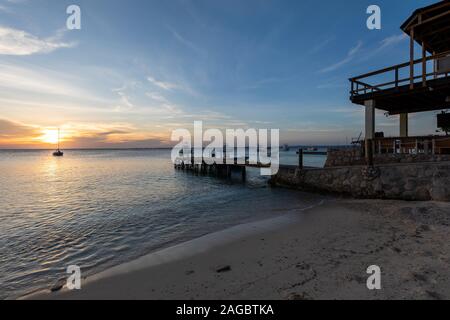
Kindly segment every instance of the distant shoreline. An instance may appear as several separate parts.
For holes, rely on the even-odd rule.
[[[170,150],[173,148],[169,147],[162,147],[160,148],[61,148],[62,150],[73,151],[112,151],[131,150],[135,151],[144,150]],[[38,148],[34,149],[28,149],[26,148],[22,149],[16,148],[10,149],[6,149],[0,148],[0,151],[52,151],[55,149],[46,148],[42,149]]]
[[[158,150],[171,150],[173,147],[157,147],[153,148],[61,148],[62,150],[73,151],[120,151],[125,150],[123,151],[129,150],[133,151]],[[352,147],[349,145],[297,145],[288,147],[293,151],[297,148],[309,148],[313,147],[320,148],[347,148]],[[0,151],[53,151],[55,148],[0,148]]]

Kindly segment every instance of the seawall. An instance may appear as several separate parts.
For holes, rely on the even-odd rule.
[[[275,185],[299,189],[304,191],[348,195],[356,198],[389,199],[424,201],[430,200],[441,201],[450,201],[450,161],[432,162],[377,165],[370,167],[363,165],[335,167],[300,169],[294,166],[282,166],[277,175],[271,179],[271,183]]]

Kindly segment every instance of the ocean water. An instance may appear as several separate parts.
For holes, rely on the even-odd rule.
[[[118,264],[132,260],[150,252],[239,224],[276,216],[320,203],[321,197],[290,190],[268,187],[266,178],[260,177],[258,169],[250,169],[246,183],[242,183],[239,179],[229,181],[210,177],[198,176],[174,170],[170,158],[170,150],[68,150],[63,158],[51,157],[51,151],[0,151],[0,299],[15,298],[38,289],[51,287],[57,280],[66,276],[65,271],[69,265],[79,265],[84,276],[93,274]],[[325,160],[325,156],[305,156],[305,165],[322,166]],[[295,152],[282,152],[282,164],[297,164]]]

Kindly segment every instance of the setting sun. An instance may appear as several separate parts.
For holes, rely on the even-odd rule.
[[[43,132],[43,134],[39,139],[45,143],[54,144],[58,143],[58,130],[56,129],[45,129]]]

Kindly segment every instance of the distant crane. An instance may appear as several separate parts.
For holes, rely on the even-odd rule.
[[[359,138],[352,138],[352,145],[361,144],[362,140],[361,142],[362,133],[361,131],[358,137]]]

